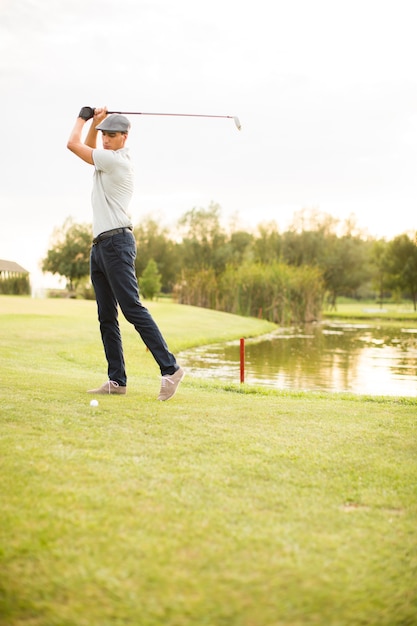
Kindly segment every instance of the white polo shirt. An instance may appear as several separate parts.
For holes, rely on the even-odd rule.
[[[124,148],[115,151],[100,149],[94,149],[92,154],[95,167],[91,199],[93,211],[93,237],[96,237],[103,232],[122,227],[128,227],[132,225],[131,219],[128,209],[133,192],[133,173],[128,148]]]

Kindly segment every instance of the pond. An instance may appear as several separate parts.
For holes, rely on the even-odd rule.
[[[338,322],[325,322],[296,328],[280,329],[267,336],[245,340],[245,383],[270,387],[283,390],[346,392],[370,395],[417,396],[417,328],[408,328],[371,324],[349,324]],[[191,375],[240,383],[240,340],[184,351],[180,356],[181,363]]]

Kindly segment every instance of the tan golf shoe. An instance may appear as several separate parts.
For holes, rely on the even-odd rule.
[[[126,394],[127,388],[128,387],[119,385],[116,381],[109,380],[105,382],[102,386],[96,389],[88,390],[87,393],[94,394],[107,395],[111,394],[118,395],[122,395]]]

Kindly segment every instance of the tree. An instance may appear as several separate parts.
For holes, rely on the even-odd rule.
[[[371,250],[371,263],[374,268],[373,278],[372,282],[378,293],[378,297],[380,306],[382,309],[385,294],[385,290],[387,286],[388,276],[387,258],[388,248],[388,244],[385,240],[381,239],[380,240],[374,241]]]
[[[227,238],[225,233],[220,224],[220,206],[212,203],[208,209],[201,209],[194,208],[186,213],[179,221],[179,226],[185,231],[181,246],[183,254],[183,265],[188,269],[200,270],[201,269],[213,268],[217,274],[224,270],[227,256],[224,253],[224,248]]]
[[[323,259],[326,254],[326,247],[328,243],[332,244],[334,240],[339,222],[333,217],[316,209],[304,209],[294,213],[293,222],[289,229],[282,235],[282,260],[291,265],[300,266],[304,265],[317,266],[323,266]]]
[[[150,217],[141,220],[139,225],[135,226],[134,233],[137,245],[137,256],[135,266],[137,276],[141,276],[150,260],[152,259],[156,262],[161,279],[161,290],[168,293],[172,291],[177,276],[180,272],[180,257],[177,243],[170,238],[168,229]]]
[[[325,241],[325,253],[320,264],[323,273],[325,286],[328,293],[330,303],[332,308],[336,308],[336,300],[339,295],[354,296],[359,287],[369,279],[370,274],[367,256],[368,249],[363,240],[358,237],[345,236],[341,237],[334,235],[331,237],[327,237]]]
[[[90,225],[84,224],[75,224],[71,218],[67,218],[62,229],[55,229],[52,238],[52,247],[47,251],[47,255],[42,261],[41,267],[43,272],[48,272],[59,275],[67,279],[67,288],[73,293],[80,282],[89,276],[89,263],[92,235],[92,230]]]
[[[239,230],[230,234],[230,240],[228,244],[230,251],[228,262],[230,261],[236,265],[240,265],[249,257],[251,257],[251,248],[254,242],[254,237],[250,232]]]
[[[257,229],[259,235],[255,238],[253,243],[254,259],[262,264],[272,263],[274,261],[279,261],[281,256],[281,249],[282,243],[280,233],[279,235],[277,224],[274,222],[260,224]]]
[[[153,300],[153,298],[159,294],[161,290],[161,276],[158,270],[157,263],[152,259],[150,259],[142,275],[139,280],[139,286],[141,291],[144,298],[147,299]]]
[[[397,287],[407,292],[412,298],[415,312],[417,309],[417,232],[412,240],[407,234],[403,234],[396,237],[389,243],[386,258],[387,266],[390,277],[387,283],[393,288]]]
[[[321,230],[313,230],[297,232],[289,229],[282,237],[282,260],[290,265],[299,266],[307,265],[314,266],[320,265],[325,249],[326,240],[332,235],[325,236]]]

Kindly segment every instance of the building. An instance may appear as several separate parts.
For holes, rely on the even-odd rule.
[[[9,278],[13,278],[25,276],[29,276],[29,272],[17,263],[10,261],[4,260],[0,260],[0,280],[4,280]]]

